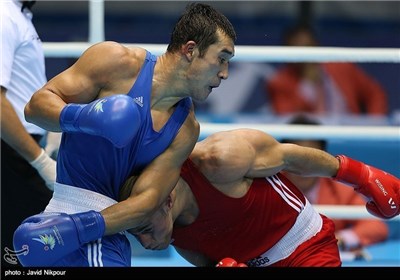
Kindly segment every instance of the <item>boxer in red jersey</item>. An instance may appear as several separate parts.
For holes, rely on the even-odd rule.
[[[320,150],[289,144],[281,144],[272,137],[260,131],[247,129],[215,133],[197,144],[190,157],[182,167],[181,178],[173,191],[159,210],[153,215],[152,223],[142,227],[139,232],[132,232],[146,249],[161,250],[172,244],[183,257],[196,266],[215,266],[219,260],[228,257],[249,266],[322,267],[337,267],[341,264],[333,222],[323,215],[318,214],[295,185],[279,172],[283,170],[306,176],[334,177],[334,179],[346,182],[368,198],[367,209],[373,214],[382,218],[390,218],[399,214],[399,179],[387,173],[344,156],[335,157]],[[133,180],[125,182],[124,190],[128,193]],[[223,263],[219,266],[232,266],[232,263]],[[387,200],[391,201],[387,207]]]

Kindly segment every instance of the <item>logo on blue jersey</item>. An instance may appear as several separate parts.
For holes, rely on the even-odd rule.
[[[140,97],[136,97],[133,99],[135,103],[141,107],[143,107],[143,96],[138,96]]]

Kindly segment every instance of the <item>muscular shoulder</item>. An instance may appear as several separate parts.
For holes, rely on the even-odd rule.
[[[106,41],[94,45],[88,48],[81,57],[80,60],[86,61],[90,65],[94,65],[106,67],[110,73],[132,73],[138,72],[143,62],[146,55],[146,50],[137,47],[129,48],[119,43],[111,41]]]
[[[236,177],[243,177],[251,167],[257,156],[257,154],[265,144],[271,137],[261,131],[252,129],[236,129],[236,130],[216,132],[197,144],[191,156],[192,159],[200,169],[203,174],[209,179],[215,181],[221,181],[225,180],[227,176],[231,178]]]
[[[258,150],[260,146],[263,146],[270,143],[272,141],[276,141],[271,136],[259,130],[242,128],[233,130],[217,132],[207,137],[206,139],[199,143],[198,148],[199,152],[205,154],[212,154],[216,155],[220,158],[224,159],[226,156],[229,161],[233,155],[238,154],[242,154],[247,151],[254,150]]]
[[[112,93],[117,92],[126,92],[130,89],[138,74],[146,56],[146,50],[139,48],[129,48],[116,42],[106,41],[94,45],[87,49],[74,65],[71,67],[69,72],[76,74],[83,75],[92,82],[96,83],[101,90],[103,95],[108,95],[107,91]]]

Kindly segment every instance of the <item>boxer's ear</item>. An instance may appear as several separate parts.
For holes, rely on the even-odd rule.
[[[188,61],[192,61],[194,52],[197,45],[196,42],[192,41],[188,41],[185,45],[182,46],[182,52],[186,57]]]

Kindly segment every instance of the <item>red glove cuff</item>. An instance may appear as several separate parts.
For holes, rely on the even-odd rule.
[[[335,156],[337,157],[340,163],[339,166],[339,169],[334,179],[346,183],[354,185],[360,185],[363,180],[363,176],[365,179],[365,168],[364,170],[365,165],[364,163],[354,160],[346,156],[342,155]]]

